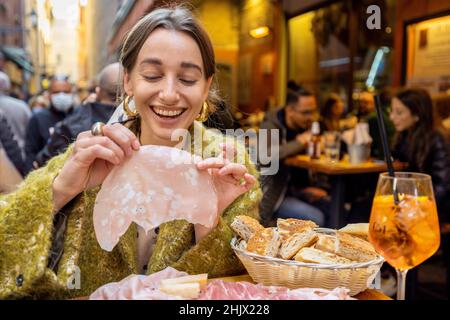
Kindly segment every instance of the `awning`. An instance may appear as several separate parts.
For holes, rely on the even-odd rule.
[[[23,69],[32,73],[34,73],[34,69],[31,63],[28,59],[27,55],[24,49],[18,47],[6,46],[2,46],[1,48],[0,46],[0,51],[4,54],[5,58],[15,63],[18,67]]]

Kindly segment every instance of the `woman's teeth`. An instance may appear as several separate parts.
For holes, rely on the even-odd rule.
[[[180,115],[185,110],[166,110],[154,107],[153,110],[157,115],[167,117],[176,117]]]

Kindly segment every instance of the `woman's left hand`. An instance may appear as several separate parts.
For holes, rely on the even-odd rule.
[[[256,182],[256,178],[249,173],[245,165],[232,162],[237,152],[233,146],[224,144],[222,147],[222,151],[218,157],[208,158],[197,163],[197,168],[200,170],[209,170],[209,171],[213,178],[215,187],[218,195],[218,212],[220,216],[225,209],[239,196],[248,191],[253,187]]]

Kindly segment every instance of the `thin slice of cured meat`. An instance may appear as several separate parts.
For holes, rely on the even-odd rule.
[[[336,288],[330,291],[325,289],[309,288],[289,289],[289,288],[274,286],[265,286],[261,284],[254,284],[247,282],[227,282],[220,280],[214,280],[209,282],[205,290],[203,290],[199,297],[199,300],[355,300],[349,296],[349,290],[345,288]]]
[[[104,181],[96,199],[93,216],[95,233],[101,248],[107,251],[111,251],[133,221],[147,232],[165,222],[182,219],[195,224],[200,224],[208,228],[213,227],[217,217],[217,196],[211,175],[206,171],[199,171],[195,164],[199,159],[187,152],[176,148],[150,145],[143,146],[121,165],[114,167]]]
[[[163,270],[147,276],[143,275],[131,275],[118,282],[109,283],[99,288],[90,295],[89,299],[94,300],[176,300],[181,298],[177,296],[169,295],[159,290],[160,281],[164,279],[175,278],[188,275],[187,273],[179,271],[170,267],[168,267]]]

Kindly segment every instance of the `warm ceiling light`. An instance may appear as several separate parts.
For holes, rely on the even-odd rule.
[[[270,32],[269,28],[267,26],[263,26],[261,27],[260,27],[250,30],[250,33],[251,37],[256,38],[262,38],[268,35]]]

